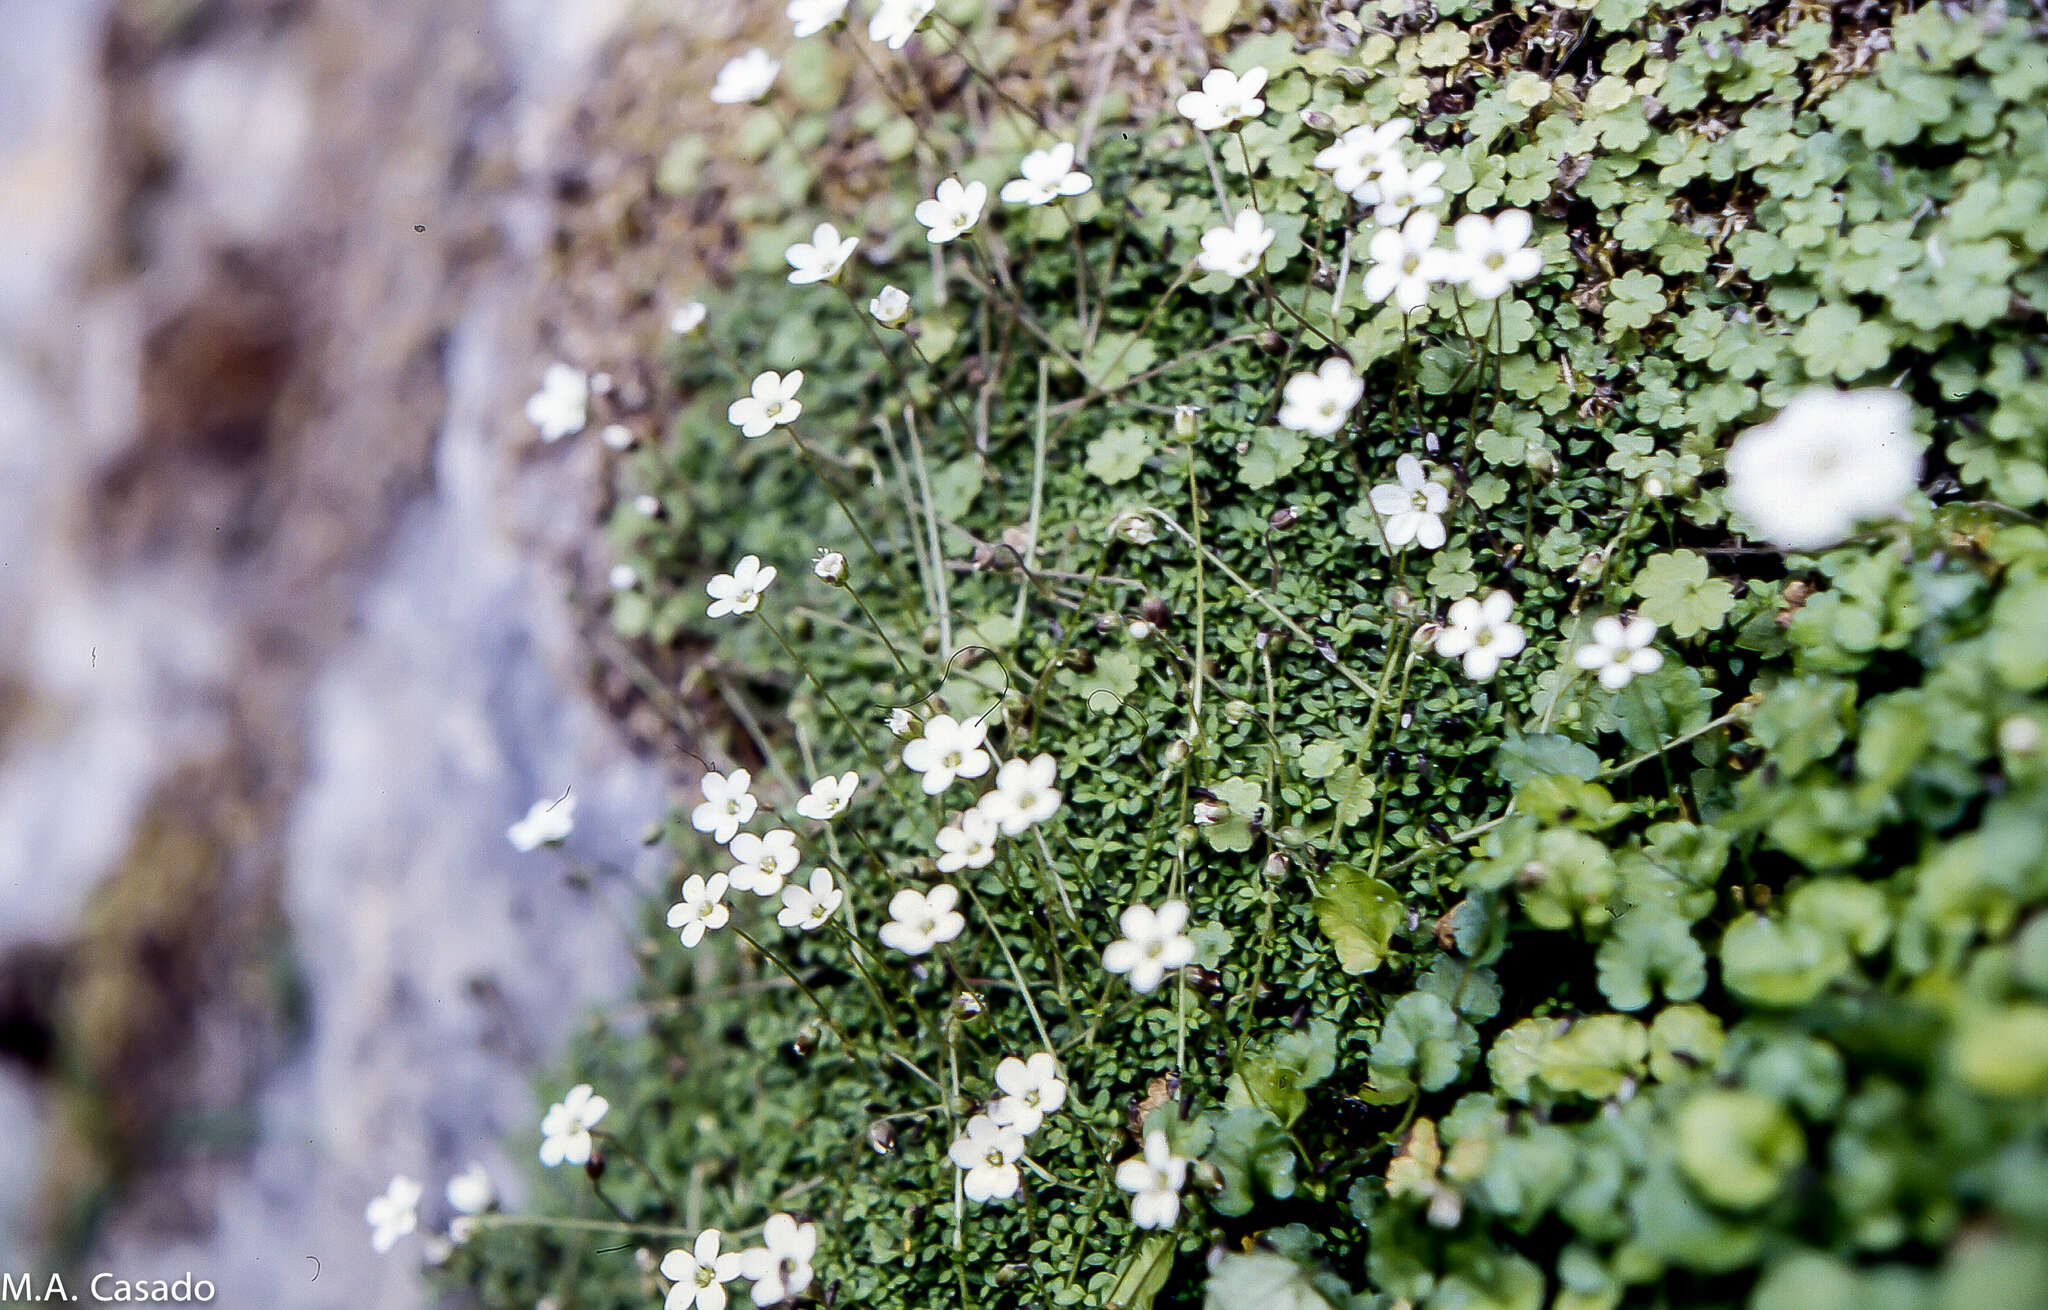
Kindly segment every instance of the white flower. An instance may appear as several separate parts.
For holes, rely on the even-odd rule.
[[[1049,148],[1031,152],[1024,157],[1019,166],[1020,177],[1004,184],[999,196],[1003,202],[1042,206],[1064,197],[1080,195],[1092,189],[1092,180],[1087,173],[1075,168],[1075,147],[1064,141]]]
[[[890,283],[884,286],[868,303],[869,312],[876,321],[886,327],[895,328],[901,327],[910,317],[911,303],[908,293]]]
[[[1127,975],[1134,989],[1142,994],[1154,990],[1170,972],[1179,970],[1193,960],[1195,947],[1184,931],[1190,913],[1185,902],[1168,899],[1156,912],[1143,904],[1133,904],[1122,913],[1119,922],[1123,937],[1111,943],[1103,952],[1104,967],[1111,972]]]
[[[1438,654],[1451,658],[1462,657],[1465,674],[1476,682],[1490,679],[1503,661],[1521,652],[1526,644],[1522,628],[1511,620],[1514,600],[1505,591],[1495,590],[1482,600],[1468,597],[1453,603],[1449,610],[1447,626],[1435,637],[1434,648]]]
[[[1847,538],[1861,522],[1895,516],[1918,483],[1922,461],[1921,440],[1914,430],[1911,402],[1900,393],[1880,387],[1846,392],[1814,387],[1798,394],[1773,419],[1740,433],[1727,455],[1727,502],[1756,536],[1786,551],[1820,550]]]
[[[934,9],[936,0],[880,0],[869,24],[868,35],[871,40],[885,43],[891,50],[900,50]]]
[[[548,1110],[541,1123],[543,1141],[539,1151],[540,1162],[547,1167],[556,1167],[563,1164],[582,1165],[589,1161],[592,1149],[591,1131],[607,1112],[610,1105],[606,1098],[594,1094],[590,1084],[578,1084]]]
[[[846,558],[842,553],[821,548],[814,559],[811,571],[815,577],[832,585],[842,585],[848,573]]]
[[[1006,761],[997,770],[993,789],[982,797],[977,808],[991,817],[1005,835],[1016,835],[1056,814],[1061,802],[1061,794],[1053,785],[1057,778],[1057,762],[1050,754],[1041,754],[1030,761],[1018,758]]]
[[[1243,278],[1257,270],[1277,234],[1266,226],[1259,212],[1247,209],[1238,213],[1229,226],[1209,229],[1201,237],[1201,250],[1194,262],[1204,271],[1222,274],[1233,279]]]
[[[551,443],[581,431],[587,422],[590,387],[587,375],[563,362],[549,364],[544,373],[540,389],[529,398],[525,407],[525,416],[539,431],[543,440]]]
[[[573,833],[576,798],[572,793],[559,797],[536,800],[522,818],[507,828],[506,835],[509,842],[519,853],[529,853],[542,846],[559,844]]]
[[[928,229],[927,239],[930,244],[945,244],[972,230],[978,224],[987,199],[987,187],[979,181],[963,184],[958,177],[948,177],[938,184],[933,198],[921,201],[915,206],[914,215],[917,221]]]
[[[640,493],[633,499],[633,506],[636,513],[646,518],[658,518],[662,512],[662,505],[659,499],[650,493]]]
[[[1663,665],[1663,654],[1649,646],[1658,632],[1658,624],[1640,616],[1626,621],[1614,616],[1605,616],[1595,621],[1592,628],[1592,642],[1579,648],[1574,655],[1574,663],[1583,670],[1596,672],[1602,685],[1611,690],[1621,690],[1637,675],[1655,672]]]
[[[900,740],[909,738],[913,728],[918,726],[914,717],[907,707],[895,707],[890,709],[884,717],[884,724],[889,733]]]
[[[1125,510],[1114,516],[1109,525],[1110,533],[1133,545],[1148,545],[1157,541],[1157,531],[1149,515],[1139,510]]]
[[[714,103],[731,104],[759,101],[770,89],[781,65],[763,49],[756,47],[726,62],[717,75],[709,97]]]
[[[1370,491],[1370,504],[1382,520],[1386,545],[1395,550],[1414,542],[1428,551],[1443,547],[1446,535],[1442,516],[1448,506],[1448,492],[1444,486],[1427,478],[1420,462],[1413,455],[1403,454],[1396,461],[1396,482],[1377,485]]]
[[[660,1264],[661,1275],[673,1284],[664,1302],[665,1310],[724,1310],[728,1297],[723,1284],[741,1276],[743,1260],[741,1252],[722,1252],[722,1232],[711,1227],[700,1233],[692,1250],[673,1249],[666,1254]]]
[[[843,893],[835,885],[829,870],[815,867],[810,877],[808,887],[794,883],[781,890],[782,907],[777,913],[777,921],[782,927],[813,931],[823,926],[843,903]]]
[[[985,1114],[977,1114],[969,1120],[962,1135],[955,1139],[949,1153],[952,1162],[964,1172],[963,1189],[968,1198],[978,1202],[1009,1198],[1015,1194],[1020,1184],[1020,1174],[1015,1162],[1024,1154],[1025,1136],[1014,1128],[1000,1124]]]
[[[472,1216],[484,1213],[495,1203],[495,1190],[487,1171],[481,1162],[471,1162],[463,1172],[452,1177],[446,1186],[445,1193],[449,1206],[461,1215]]]
[[[859,244],[856,236],[840,237],[837,227],[830,223],[820,223],[815,228],[810,242],[793,243],[785,252],[785,258],[791,269],[787,281],[800,285],[828,281],[836,277]]]
[[[753,612],[758,606],[761,593],[774,581],[777,571],[773,566],[763,566],[757,556],[750,554],[743,557],[734,567],[731,573],[717,575],[706,584],[706,591],[713,601],[707,608],[707,616],[713,618]]]
[[[793,23],[793,37],[800,39],[819,33],[842,17],[848,6],[848,0],[791,0],[786,9],[786,17]]]
[[[1190,1160],[1173,1152],[1163,1131],[1155,1129],[1146,1134],[1143,1155],[1122,1161],[1116,1168],[1115,1180],[1119,1188],[1132,1194],[1132,1220],[1137,1227],[1149,1229],[1171,1228],[1178,1218],[1180,1203],[1179,1193],[1186,1181]]]
[[[1462,283],[1477,299],[1494,300],[1521,282],[1534,278],[1543,270],[1543,254],[1527,244],[1532,231],[1532,220],[1524,210],[1506,210],[1492,217],[1472,213],[1460,218],[1453,228],[1454,250],[1447,279]]]
[[[940,852],[935,864],[939,872],[952,873],[964,868],[983,868],[993,859],[998,828],[996,818],[978,808],[966,811],[957,818],[954,825],[943,828],[937,834],[935,840]]]
[[[1278,421],[1282,427],[1323,436],[1333,435],[1342,429],[1351,411],[1363,396],[1363,384],[1347,360],[1340,356],[1325,361],[1316,372],[1296,375],[1285,384]]]
[[[747,769],[735,769],[729,775],[707,770],[701,781],[702,802],[691,810],[691,824],[696,831],[708,834],[721,845],[730,843],[742,825],[751,820],[758,808],[758,801],[750,794],[751,776]]]
[[[668,328],[671,333],[678,336],[686,336],[692,334],[705,322],[708,312],[707,307],[700,301],[692,299],[685,302],[674,311],[669,319]]]
[[[924,723],[921,735],[905,744],[902,755],[905,766],[922,775],[922,789],[928,796],[943,792],[957,778],[979,778],[990,768],[990,756],[981,748],[986,736],[986,725],[979,720],[957,721],[951,715],[939,714]]]
[[[1215,69],[1206,74],[1199,90],[1184,93],[1177,101],[1177,110],[1199,130],[1205,132],[1226,129],[1239,122],[1256,118],[1264,112],[1265,105],[1261,95],[1269,74],[1263,67],[1254,67],[1240,77],[1222,69]]]
[[[637,440],[637,435],[632,428],[624,424],[612,423],[601,430],[600,439],[605,446],[616,451],[624,451],[630,449]]]
[[[1365,274],[1361,286],[1367,298],[1377,304],[1391,298],[1404,315],[1422,307],[1435,283],[1448,279],[1449,255],[1434,245],[1440,225],[1435,215],[1419,212],[1410,216],[1400,228],[1386,227],[1375,233],[1367,250],[1373,265]]]
[[[681,890],[682,899],[670,907],[667,916],[667,925],[677,931],[683,947],[693,948],[700,943],[707,932],[723,927],[730,920],[730,909],[722,901],[729,884],[727,874],[713,874],[709,879],[693,874],[686,879]]]
[[[732,402],[728,409],[728,421],[749,438],[762,436],[779,426],[792,423],[801,415],[802,405],[795,398],[803,379],[802,370],[793,370],[786,375],[770,370],[758,374],[752,382],[749,395]]]
[[[952,885],[941,883],[925,893],[909,888],[898,891],[889,904],[891,920],[880,927],[878,935],[884,944],[911,956],[927,954],[934,946],[954,940],[964,929],[964,917],[955,909],[959,893]]]
[[[990,1105],[988,1115],[997,1122],[1027,1136],[1037,1131],[1045,1116],[1059,1109],[1066,1098],[1068,1087],[1055,1057],[1048,1052],[1037,1052],[1027,1058],[1007,1057],[1000,1062],[995,1073],[995,1081],[1005,1094]]]
[[[421,1184],[407,1176],[399,1175],[391,1179],[384,1193],[372,1199],[365,1207],[364,1217],[371,1230],[371,1246],[377,1254],[387,1253],[400,1239],[414,1232],[417,1226],[417,1207],[423,1191]]]
[[[846,811],[859,785],[859,775],[852,770],[837,776],[827,775],[816,780],[807,794],[796,802],[795,809],[803,817],[822,822],[830,821]]]
[[[1384,159],[1376,176],[1363,184],[1353,194],[1357,200],[1374,205],[1373,219],[1384,227],[1397,226],[1413,212],[1441,202],[1445,194],[1438,183],[1445,171],[1445,164],[1436,160],[1428,160],[1411,169],[1399,155],[1390,155]]]
[[[753,1282],[751,1296],[757,1306],[768,1306],[794,1299],[809,1287],[814,1277],[812,1264],[817,1248],[817,1227],[811,1223],[799,1223],[787,1213],[776,1213],[763,1225],[762,1246],[750,1249],[743,1254],[742,1274]]]
[[[793,831],[777,828],[764,835],[742,832],[735,835],[728,848],[736,863],[727,876],[728,885],[735,891],[752,891],[764,898],[780,893],[786,876],[801,862]]]
[[[1313,159],[1314,167],[1331,172],[1333,184],[1343,192],[1354,193],[1363,185],[1374,180],[1386,160],[1395,157],[1398,144],[1408,133],[1412,125],[1407,118],[1397,118],[1377,127],[1362,125],[1349,129],[1336,141],[1319,152]]]
[[[629,564],[622,563],[612,566],[607,575],[607,581],[610,588],[615,591],[629,591],[638,586],[640,581],[638,572]]]

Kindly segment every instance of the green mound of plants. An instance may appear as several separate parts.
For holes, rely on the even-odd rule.
[[[866,22],[802,39],[860,46],[886,95],[802,93],[806,117],[758,136],[781,189],[701,325],[663,347],[684,400],[667,439],[626,458],[610,538],[632,575],[611,616],[652,665],[690,655],[675,709],[717,777],[656,835],[675,859],[644,920],[644,992],[593,1023],[542,1097],[587,1082],[609,1101],[584,1168],[559,1167],[521,1213],[483,1215],[443,1274],[486,1306],[710,1306],[721,1296],[911,1310],[936,1305],[1467,1310],[1968,1310],[2048,1306],[2048,389],[2041,375],[2048,274],[2048,46],[2023,5],[1380,3],[1263,35],[1214,4],[1188,20],[1231,35],[1228,70],[1267,76],[1137,119],[1125,93],[1025,104],[987,76],[1007,59],[1000,15],[944,9],[912,40],[964,87],[941,103],[912,98]],[[819,213],[801,184],[805,131],[888,142],[860,213]],[[997,198],[1024,154],[1079,142],[1078,163],[1039,162],[1048,202]],[[775,1262],[680,1261],[706,1228]],[[975,224],[949,222],[948,175],[989,187]],[[782,1214],[813,1225],[814,1253],[790,1255]],[[812,783],[856,772],[848,803]]]

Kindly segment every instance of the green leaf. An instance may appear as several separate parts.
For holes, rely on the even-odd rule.
[[[1155,1232],[1149,1234],[1128,1250],[1106,1295],[1108,1305],[1116,1310],[1148,1310],[1169,1279],[1176,1254],[1176,1243],[1173,1233]]]
[[[1253,842],[1251,820],[1261,812],[1264,802],[1263,788],[1257,780],[1234,777],[1215,781],[1209,788],[1227,808],[1222,818],[1201,828],[1202,835],[1211,848],[1220,851],[1249,851]]]
[[[1140,472],[1151,453],[1149,434],[1143,427],[1126,425],[1110,428],[1089,444],[1084,466],[1089,475],[1106,484],[1114,484],[1129,480]]]
[[[1313,1273],[1294,1261],[1273,1252],[1255,1250],[1248,1253],[1228,1253],[1216,1262],[1205,1291],[1204,1310],[1332,1310],[1332,1304],[1317,1286]]]
[[[1334,948],[1341,967],[1349,974],[1368,973],[1382,965],[1393,935],[1401,921],[1403,909],[1398,893],[1388,884],[1348,864],[1334,864],[1325,871],[1313,904],[1318,922]]]
[[[1792,1170],[1806,1159],[1806,1142],[1797,1122],[1781,1107],[1748,1091],[1710,1090],[1696,1094],[1680,1112],[1677,1129],[1678,1162],[1687,1179],[1712,1203],[1735,1209],[1755,1208],[1774,1198]]]
[[[1601,770],[1600,759],[1589,747],[1565,737],[1552,734],[1525,735],[1511,734],[1495,752],[1494,771],[1508,784],[1518,787],[1534,778],[1556,774],[1584,780],[1593,779]]]
[[[1306,458],[1307,444],[1303,434],[1284,428],[1261,428],[1249,441],[1249,448],[1241,459],[1238,472],[1240,480],[1253,489],[1260,489],[1271,485],[1297,469]]]
[[[1693,551],[1681,550],[1652,557],[1637,574],[1631,589],[1642,598],[1641,613],[1671,630],[1674,637],[1685,638],[1719,627],[1734,603],[1733,589],[1726,581],[1710,577],[1706,559]]]
[[[1439,1091],[1461,1075],[1477,1055],[1477,1034],[1442,997],[1426,992],[1412,992],[1400,997],[1389,1009],[1371,1049],[1368,1066],[1373,1091],[1383,1102],[1404,1099],[1418,1090]]]
[[[1209,1203],[1218,1213],[1231,1216],[1246,1214],[1260,1195],[1283,1200],[1294,1195],[1297,1156],[1283,1126],[1271,1113],[1253,1104],[1205,1116],[1213,1126],[1213,1136],[1205,1159],[1220,1172],[1222,1186]]]

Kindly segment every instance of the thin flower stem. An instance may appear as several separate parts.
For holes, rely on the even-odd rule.
[[[1033,578],[1041,516],[1047,444],[1046,423],[1046,407],[1049,376],[1049,362],[1042,356],[1039,361],[1032,478],[1025,543],[1025,554],[1022,563],[1024,576],[1020,578],[1013,614],[1013,621],[1021,630]]]
[[[775,625],[758,608],[752,613],[812,683],[865,755],[879,779],[887,774],[883,764],[863,735],[803,658],[794,649]]]
[[[909,398],[910,382],[893,353],[889,351],[871,315],[861,306],[852,290],[842,282],[839,286],[876,349],[882,356],[905,393],[905,399]],[[905,332],[904,337],[912,352],[926,371],[935,390],[950,409],[965,434],[972,436],[976,429],[960,408],[945,380],[918,346],[915,339]]]
[[[614,1134],[599,1130],[592,1134],[613,1148],[612,1152],[633,1165],[646,1176],[670,1211],[679,1213],[681,1208],[675,1197],[662,1179],[644,1160],[634,1153]]]
[[[1263,214],[1257,191],[1252,161],[1244,137],[1241,123],[1233,127],[1233,134],[1239,142],[1247,191],[1251,207],[1254,213]]]
[[[973,887],[971,878],[962,877],[959,882],[983,920],[989,925],[990,933],[1005,961],[1022,997],[1045,1050],[1049,1052],[1056,1049],[1029,988],[1012,952]]]
[[[698,1235],[696,1229],[668,1226],[568,1217],[556,1217],[492,1212],[472,1217],[477,1230],[496,1228],[552,1228],[570,1231],[631,1235],[635,1234],[692,1239]]]
[[[981,57],[969,34],[965,29],[943,14],[934,14],[935,24],[944,26],[952,32],[951,51],[960,57],[969,70],[984,83],[996,98],[1015,115],[1019,116],[1033,128],[1042,131],[1046,130],[1045,124],[1032,109],[1014,98],[998,84],[993,76],[981,66]]]
[[[893,1007],[884,994],[877,980],[862,959],[862,945],[846,926],[834,919],[831,926],[846,940],[851,960],[874,996],[893,1040],[900,1044],[903,1040],[903,1034],[897,1022]]]
[[[782,958],[737,924],[731,924],[732,931],[760,955],[788,977],[817,1010],[835,1035],[850,1058],[858,1057],[859,1048],[854,1044],[823,1002]]]
[[[837,485],[823,470],[812,451],[792,426],[787,431],[801,456],[813,474],[825,487],[870,554],[901,587],[907,581],[900,575],[896,562],[882,551],[869,533],[861,517],[849,506]]]
[[[949,661],[954,653],[951,629],[950,600],[938,525],[929,476],[914,412],[906,405],[904,417],[911,450],[913,465],[922,501],[930,555],[932,560],[936,595],[935,615],[940,631],[941,656]]]
[[[885,645],[898,668],[906,677],[914,680],[915,676],[888,633],[869,607],[856,586],[849,579],[843,585],[870,626]]]

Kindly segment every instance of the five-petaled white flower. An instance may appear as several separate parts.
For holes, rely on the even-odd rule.
[[[1482,599],[1467,597],[1453,603],[1448,612],[1448,622],[1433,641],[1437,654],[1452,658],[1462,657],[1464,673],[1476,682],[1491,679],[1502,662],[1521,652],[1526,644],[1523,628],[1512,621],[1513,599],[1506,591],[1495,590]]]
[[[1168,900],[1156,911],[1142,904],[1133,904],[1123,912],[1118,923],[1124,936],[1104,949],[1103,966],[1112,973],[1126,974],[1135,991],[1146,994],[1155,989],[1170,972],[1178,971],[1194,959],[1194,945],[1184,931],[1190,914],[1187,905],[1179,900]]]
[[[743,436],[752,438],[764,435],[776,427],[793,423],[802,413],[802,404],[795,398],[803,380],[802,370],[793,370],[785,375],[769,369],[757,375],[751,385],[750,394],[731,403],[728,409],[728,422],[742,430]]]
[[[1186,92],[1177,99],[1177,108],[1180,114],[1189,119],[1198,130],[1205,132],[1227,129],[1238,123],[1259,117],[1264,112],[1265,104],[1261,94],[1268,78],[1267,69],[1256,66],[1239,77],[1224,69],[1215,69],[1206,74],[1199,90]]]
[[[1195,261],[1202,270],[1235,279],[1250,275],[1260,267],[1266,252],[1278,234],[1267,226],[1257,211],[1248,209],[1238,213],[1229,225],[1206,230],[1201,239],[1201,249]]]
[[[446,1185],[445,1194],[449,1206],[460,1215],[473,1216],[486,1213],[496,1201],[495,1188],[483,1163],[472,1161],[463,1172],[453,1176]]]
[[[1153,1129],[1146,1134],[1143,1155],[1124,1160],[1116,1167],[1115,1180],[1118,1186],[1132,1195],[1131,1206],[1133,1223],[1141,1229],[1170,1229],[1177,1220],[1180,1208],[1180,1192],[1185,1183],[1191,1161],[1174,1153],[1163,1130]]]
[[[900,328],[910,317],[911,303],[908,293],[892,284],[887,284],[869,301],[868,308],[872,317],[884,327]]]
[[[1543,270],[1543,254],[1527,244],[1532,232],[1532,220],[1524,210],[1506,210],[1492,217],[1476,214],[1464,215],[1454,226],[1452,235],[1455,248],[1449,266],[1449,279],[1460,283],[1476,297],[1485,300],[1497,299],[1517,284],[1535,277]]]
[[[768,93],[781,65],[763,49],[756,47],[727,61],[719,70],[709,97],[718,104],[732,104],[758,101]]]
[[[421,1184],[408,1176],[398,1175],[391,1179],[385,1192],[367,1203],[363,1215],[371,1230],[371,1246],[377,1254],[387,1253],[400,1239],[414,1232],[417,1226],[417,1207],[423,1191]]]
[[[987,1114],[999,1124],[1014,1128],[1018,1133],[1028,1136],[1037,1131],[1045,1116],[1060,1109],[1069,1089],[1055,1056],[1047,1052],[1037,1052],[1027,1058],[1007,1057],[1000,1062],[995,1072],[995,1081],[1005,1094],[991,1102]]]
[[[933,947],[953,940],[964,930],[965,919],[957,910],[958,890],[949,884],[940,883],[925,894],[913,888],[900,889],[892,898],[889,907],[891,919],[880,927],[878,934],[884,944],[910,956],[926,955]]]
[[[1913,430],[1913,406],[1903,394],[1882,387],[1848,391],[1814,387],[1796,395],[1774,418],[1740,433],[1726,457],[1727,503],[1750,533],[1785,551],[1816,551],[1845,539],[1863,522],[1897,516],[1918,482],[1922,465],[1921,439]]]
[[[726,874],[720,873],[707,878],[693,873],[686,879],[681,890],[681,900],[670,907],[666,920],[669,927],[677,931],[683,947],[693,948],[701,942],[706,933],[723,927],[730,920],[730,908],[722,901],[730,883]]]
[[[813,931],[823,926],[843,903],[843,893],[836,886],[829,870],[821,867],[813,870],[807,886],[793,883],[783,888],[781,894],[782,906],[777,915],[777,921],[781,926],[806,931]]]
[[[1080,195],[1092,189],[1092,180],[1087,173],[1075,168],[1075,149],[1073,144],[1062,142],[1051,147],[1027,153],[1019,165],[1020,177],[1005,183],[1000,192],[1000,199],[1006,203],[1042,206],[1064,197]]]
[[[1361,186],[1374,180],[1385,161],[1396,156],[1399,143],[1408,133],[1412,125],[1407,118],[1396,118],[1380,126],[1362,125],[1351,128],[1335,141],[1318,152],[1312,161],[1316,168],[1330,172],[1334,186],[1347,193],[1355,193]]]
[[[935,862],[939,872],[950,873],[966,868],[983,868],[993,860],[998,829],[996,818],[978,808],[961,813],[953,825],[941,829],[934,838],[940,852]]]
[[[1283,402],[1277,418],[1282,427],[1321,436],[1333,435],[1343,428],[1352,410],[1363,396],[1364,385],[1347,359],[1337,356],[1325,361],[1316,372],[1299,374],[1289,379],[1283,390]]]
[[[519,853],[528,853],[542,846],[559,844],[573,833],[576,799],[572,793],[561,796],[536,800],[522,818],[509,826],[506,831],[507,840]]]
[[[841,18],[848,7],[848,0],[790,0],[785,14],[793,26],[793,36],[799,39],[817,34]]]
[[[1054,785],[1058,774],[1057,762],[1051,755],[1042,753],[1031,760],[1016,758],[1004,762],[997,770],[993,789],[982,797],[976,807],[993,819],[1005,835],[1015,836],[1056,813],[1061,803],[1061,794]]]
[[[990,768],[990,756],[981,747],[986,738],[986,726],[979,718],[963,722],[941,713],[924,722],[920,736],[905,743],[902,755],[905,766],[922,775],[922,790],[930,796],[942,792],[958,778],[979,778]]]
[[[1396,482],[1376,485],[1370,493],[1370,505],[1381,518],[1384,538],[1389,548],[1398,550],[1413,542],[1428,551],[1442,547],[1446,537],[1443,516],[1448,504],[1448,492],[1444,486],[1428,478],[1421,464],[1413,455],[1403,454],[1396,460]]]
[[[557,362],[549,365],[544,372],[540,389],[526,401],[525,416],[538,430],[543,440],[551,443],[581,431],[587,423],[590,388],[588,375],[565,363]]]
[[[591,1130],[602,1120],[609,1108],[608,1099],[595,1094],[590,1084],[578,1084],[570,1089],[563,1099],[550,1107],[541,1123],[542,1143],[539,1150],[539,1159],[544,1166],[555,1167],[565,1164],[584,1165],[590,1160],[592,1149]]]
[[[900,50],[935,8],[936,0],[881,0],[870,19],[868,34],[871,40],[884,43],[892,50]]]
[[[696,331],[707,320],[708,308],[700,301],[692,299],[677,307],[669,319],[668,326],[670,333],[679,336],[686,336]]]
[[[745,769],[736,769],[727,774],[707,770],[701,781],[702,802],[691,810],[691,824],[696,831],[708,834],[721,845],[730,843],[742,825],[751,820],[758,808],[758,801],[751,794],[751,773]]]
[[[816,225],[810,241],[792,244],[785,252],[785,258],[791,269],[787,281],[800,285],[828,281],[837,276],[858,245],[858,238],[854,236],[841,237],[835,225],[828,222]]]
[[[806,795],[798,799],[794,808],[803,817],[822,822],[830,821],[846,811],[858,787],[860,779],[857,772],[848,771],[836,776],[828,774],[816,780]]]
[[[729,1298],[723,1285],[742,1275],[743,1253],[722,1251],[723,1235],[718,1229],[708,1228],[699,1234],[692,1249],[671,1249],[660,1262],[660,1274],[673,1284],[664,1302],[665,1310],[723,1310]]]
[[[1636,675],[1656,672],[1663,665],[1663,654],[1649,645],[1656,637],[1658,625],[1647,618],[1637,617],[1625,621],[1616,616],[1605,616],[1595,621],[1592,628],[1592,642],[1579,648],[1574,654],[1574,662],[1578,668],[1596,673],[1601,684],[1611,690],[1619,690],[1627,686]]]
[[[735,891],[752,891],[763,898],[773,896],[781,891],[786,877],[801,861],[793,831],[779,828],[762,835],[746,832],[735,834],[727,849],[737,864],[727,874],[728,885]]]
[[[756,1305],[765,1307],[794,1299],[809,1287],[814,1277],[813,1262],[817,1245],[816,1225],[808,1222],[800,1223],[787,1213],[776,1213],[763,1225],[762,1244],[743,1253],[742,1274],[753,1282],[751,1296]]]
[[[773,566],[763,566],[758,556],[748,554],[738,561],[731,573],[717,575],[706,584],[706,593],[713,599],[707,609],[707,616],[713,618],[753,612],[758,606],[761,595],[774,580],[777,572]]]
[[[932,244],[945,244],[977,227],[986,203],[988,187],[977,180],[963,184],[958,177],[949,177],[938,183],[933,198],[920,201],[914,208],[914,216],[927,230],[927,241]]]
[[[1390,154],[1383,161],[1375,177],[1361,185],[1354,194],[1357,199],[1374,206],[1373,219],[1384,227],[1397,226],[1413,212],[1441,202],[1445,196],[1439,181],[1445,171],[1445,164],[1436,160],[1427,160],[1411,168],[1398,154]]]
[[[1015,1196],[1021,1181],[1016,1162],[1025,1151],[1025,1136],[1015,1128],[998,1123],[987,1114],[977,1114],[968,1121],[962,1134],[953,1142],[949,1152],[952,1162],[964,1172],[962,1184],[965,1195],[978,1203]]]
[[[1448,253],[1435,246],[1440,224],[1433,214],[1419,212],[1409,216],[1401,228],[1387,227],[1375,233],[1367,250],[1373,265],[1364,275],[1361,288],[1368,299],[1378,304],[1391,298],[1404,315],[1422,307],[1435,283],[1447,280],[1449,265]]]

